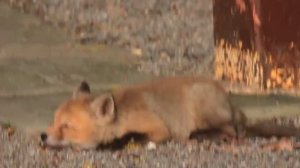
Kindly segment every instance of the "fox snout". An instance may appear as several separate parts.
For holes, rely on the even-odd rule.
[[[43,133],[40,134],[40,139],[42,143],[45,143],[47,140],[47,136],[48,138],[47,134],[43,132]]]
[[[57,139],[57,137],[53,137],[55,136],[49,134],[45,132],[42,132],[40,135],[40,144],[42,147],[59,148],[64,147],[69,145],[71,144],[67,141],[62,139]]]
[[[40,135],[40,141],[41,145],[47,147],[45,146],[50,147],[59,147],[60,145],[59,141],[54,140],[53,138],[49,138],[48,134],[44,132],[43,131]]]
[[[43,147],[59,147],[55,145],[49,143],[49,137],[47,133],[43,132],[40,134],[40,146]]]

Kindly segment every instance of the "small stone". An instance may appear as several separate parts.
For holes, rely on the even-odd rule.
[[[170,60],[170,56],[167,54],[169,53],[163,52],[160,53],[160,58],[161,60],[169,62]]]
[[[156,143],[155,143],[151,141],[147,143],[146,148],[148,150],[155,150],[156,148]]]
[[[138,48],[133,48],[131,51],[131,52],[134,56],[141,57],[142,57],[142,49]]]

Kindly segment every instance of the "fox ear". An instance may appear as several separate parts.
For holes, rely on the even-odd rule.
[[[100,118],[105,122],[111,122],[115,117],[115,106],[113,96],[110,94],[105,94],[95,98],[91,103],[91,107],[92,111],[96,114],[96,117],[100,119]]]
[[[76,99],[89,96],[91,92],[90,89],[89,85],[86,81],[82,81],[80,85],[73,93],[73,98]]]

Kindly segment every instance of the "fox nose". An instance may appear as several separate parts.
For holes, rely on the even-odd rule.
[[[47,138],[47,134],[45,133],[41,133],[40,137],[43,143],[44,142],[45,142]]]

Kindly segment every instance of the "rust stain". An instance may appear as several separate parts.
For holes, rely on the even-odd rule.
[[[220,0],[214,0],[214,27],[215,49],[215,74],[216,78],[230,81],[232,83],[243,83],[248,86],[254,86],[263,90],[294,90],[300,88],[300,23],[298,18],[300,15],[300,0],[294,0],[285,1],[279,0],[230,0],[226,1]]]

